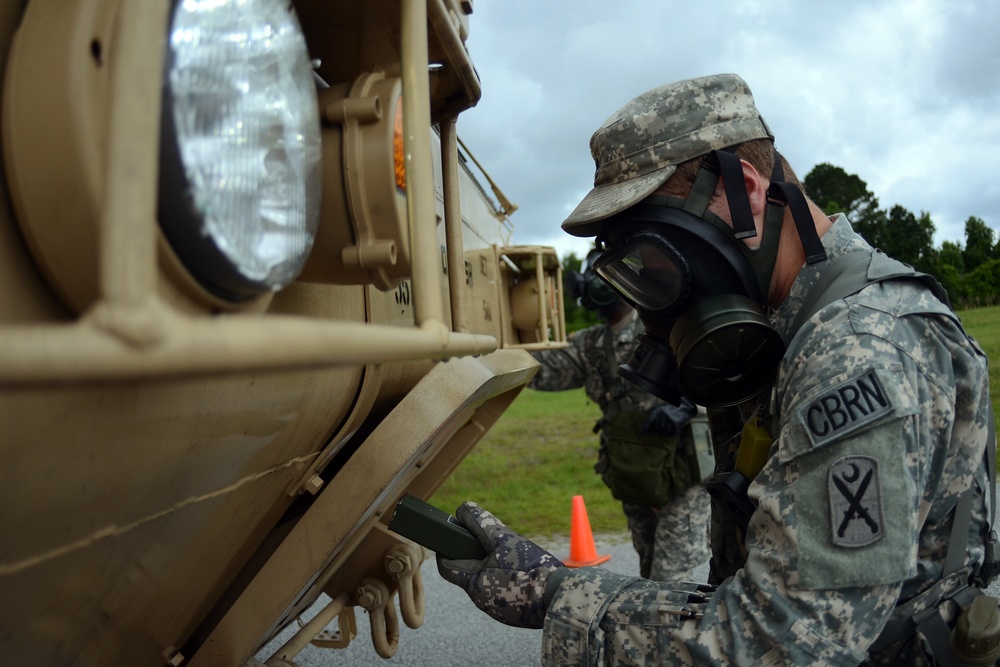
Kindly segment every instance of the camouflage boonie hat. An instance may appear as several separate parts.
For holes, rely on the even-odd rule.
[[[774,137],[757,110],[749,87],[738,75],[718,74],[665,85],[646,92],[632,100],[604,122],[591,138],[590,146],[596,165],[594,187],[561,225],[567,233],[583,237],[596,235],[601,226],[599,222],[639,202],[672,176],[678,164],[716,150],[756,139]]]

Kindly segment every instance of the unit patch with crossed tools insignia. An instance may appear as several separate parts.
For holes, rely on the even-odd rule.
[[[828,471],[828,490],[830,501],[831,525],[831,538],[834,544],[849,548],[866,546],[879,540],[884,536],[881,490],[877,460],[867,456],[850,455],[839,459],[831,465]]]

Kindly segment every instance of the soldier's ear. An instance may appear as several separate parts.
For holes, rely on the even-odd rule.
[[[761,223],[758,227],[758,235],[762,235],[763,223],[763,217],[766,209],[767,199],[767,190],[770,184],[769,179],[762,176],[751,163],[741,158],[740,162],[743,169],[743,177],[744,183],[750,204],[751,211],[756,221],[759,217]]]

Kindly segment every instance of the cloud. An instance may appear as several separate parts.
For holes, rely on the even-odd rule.
[[[1000,123],[994,111],[1000,104],[996,73],[1000,68],[1000,44],[991,33],[1000,21],[1000,3],[981,1],[888,0],[879,2],[845,0],[805,4],[788,0],[684,3],[655,0],[630,0],[613,6],[598,0],[556,3],[533,0],[478,0],[470,22],[469,49],[483,83],[483,100],[459,119],[459,134],[509,198],[521,207],[514,215],[515,242],[550,245],[584,254],[591,241],[570,238],[558,226],[591,187],[595,168],[587,146],[591,135],[611,113],[637,94],[664,83],[717,72],[736,72],[746,79],[782,150],[801,177],[817,164],[827,161],[863,178],[885,208],[897,203],[914,212],[930,211],[938,231],[936,239],[964,242],[964,220],[974,214],[995,228],[1000,222],[1000,195],[995,181],[1000,169]]]

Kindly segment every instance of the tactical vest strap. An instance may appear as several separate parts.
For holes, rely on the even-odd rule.
[[[945,575],[955,572],[964,566],[969,525],[971,521],[971,511],[973,496],[973,488],[969,487],[959,498],[954,509],[952,530],[950,535],[948,551],[946,557],[943,571]]]
[[[887,280],[901,278],[919,280],[940,300],[950,308],[950,304],[947,293],[934,277],[917,271],[905,263],[892,259],[876,248],[872,254],[860,251],[847,252],[828,262],[819,278],[806,295],[802,306],[789,328],[788,338],[792,339],[805,322],[829,304],[857,293],[869,285]],[[785,340],[789,346],[792,340]]]
[[[980,589],[961,584],[967,577],[960,573],[956,573],[941,578],[930,588],[897,607],[877,638],[868,648],[869,653],[881,652],[913,635],[929,616],[940,616],[937,610],[940,602],[946,599],[953,599],[960,604],[969,602],[973,598],[982,593]],[[943,593],[950,586],[958,586],[950,593]]]
[[[987,428],[988,436],[984,454],[984,462],[986,466],[989,483],[987,489],[983,489],[984,494],[989,493],[988,502],[990,509],[988,524],[988,531],[985,543],[984,560],[982,564],[974,564],[972,580],[975,585],[984,588],[1000,574],[1000,538],[995,528],[996,502],[996,453],[995,426],[992,405],[987,405]],[[960,497],[954,509],[953,524],[944,569],[944,576],[956,571],[965,566],[966,548],[968,537],[968,529],[971,522],[971,511],[973,490],[970,486]]]
[[[850,252],[828,261],[825,269],[816,282],[806,294],[803,304],[789,328],[785,342],[789,347],[804,323],[815,314],[831,303],[854,294],[870,284],[867,278],[869,254],[860,252]]]
[[[951,643],[952,632],[943,619],[936,604],[913,619],[916,624],[915,630],[926,638],[934,657],[935,664],[944,667],[973,667],[972,664],[957,657]],[[973,587],[965,587],[948,597],[953,600],[963,609],[969,606],[973,599],[983,594],[980,589]]]
[[[974,584],[984,588],[1000,574],[1000,536],[995,528],[996,506],[996,452],[995,423],[991,403],[988,403],[987,418],[988,436],[985,455],[989,482],[988,497],[990,510],[989,523],[989,529],[985,545],[985,554],[983,564],[974,568]],[[971,520],[971,501],[965,520],[966,524]],[[958,521],[957,510],[955,520]]]

